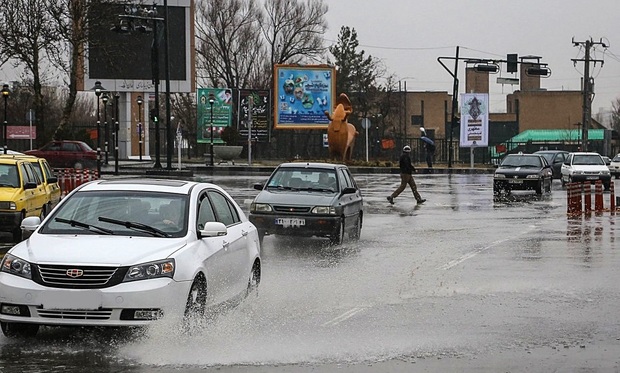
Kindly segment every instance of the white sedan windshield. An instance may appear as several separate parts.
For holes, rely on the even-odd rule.
[[[54,212],[52,216],[41,229],[40,234],[99,234],[132,235],[171,237],[183,236],[187,230],[187,200],[186,196],[167,193],[98,191],[94,192],[79,192],[73,195]]]

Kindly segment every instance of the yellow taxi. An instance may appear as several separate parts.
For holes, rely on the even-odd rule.
[[[31,163],[39,178],[42,181],[47,193],[47,201],[44,215],[50,212],[53,207],[60,201],[62,192],[58,182],[58,179],[55,175],[48,161],[44,158],[26,155],[4,155],[0,154],[0,158],[17,158],[26,160]]]
[[[44,217],[47,212],[47,205],[48,199],[45,187],[30,161],[10,156],[2,156],[0,159],[0,232],[7,232],[12,233],[14,242],[21,241],[22,237],[21,222],[25,217],[34,216]]]

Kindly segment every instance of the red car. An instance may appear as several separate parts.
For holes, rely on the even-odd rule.
[[[25,154],[32,155],[37,157],[44,158],[48,161],[53,168],[73,168],[77,169],[90,168],[96,168],[97,164],[97,152],[84,142],[80,141],[60,140],[58,141],[51,141],[39,149],[35,150],[26,151]]]

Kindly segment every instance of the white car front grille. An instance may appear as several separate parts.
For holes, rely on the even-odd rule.
[[[60,265],[38,265],[40,277],[40,282],[43,286],[66,288],[99,288],[112,286],[119,283],[123,278],[117,275],[118,267],[101,267]]]

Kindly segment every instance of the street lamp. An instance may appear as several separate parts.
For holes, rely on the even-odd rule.
[[[150,9],[135,7],[125,7],[125,14],[119,15],[120,23],[111,29],[115,31],[125,33],[133,31],[148,32],[153,32],[153,41],[151,47],[151,65],[153,85],[154,85],[155,106],[150,116],[154,123],[155,131],[155,161],[154,168],[158,169],[162,167],[160,160],[160,136],[159,113],[159,84],[160,80],[159,73],[159,43],[158,22],[162,22],[164,27],[165,57],[166,102],[167,118],[166,130],[168,140],[170,140],[170,88],[169,65],[168,40],[168,34],[167,30],[168,24],[168,11],[167,0],[164,0],[164,7],[165,17],[157,17],[157,9],[154,3]],[[171,154],[172,148],[169,144],[167,148],[168,154],[168,168],[171,169]],[[152,25],[148,24],[152,21]]]
[[[98,177],[100,177],[101,171],[101,146],[100,131],[101,133],[100,126],[100,108],[99,103],[102,92],[107,90],[102,86],[101,81],[96,81],[94,87],[91,88],[92,91],[93,89],[97,98],[97,121],[96,125],[97,133],[97,169]]]
[[[114,135],[114,146],[115,168],[115,175],[118,175],[119,171],[119,137],[118,139],[119,133],[119,120],[120,112],[119,107],[120,93],[116,92],[114,96],[115,112]]]
[[[138,121],[138,126],[139,146],[139,160],[142,161],[142,148],[143,144],[142,137],[142,109],[143,99],[141,95],[139,95],[136,100],[136,102],[139,108],[138,112],[139,116]]]
[[[211,145],[210,150],[211,166],[214,166],[214,161],[213,140],[214,142],[213,135],[213,106],[215,101],[215,97],[213,93],[209,93],[209,98],[208,98],[210,106],[210,143]]]
[[[102,103],[103,101],[104,111],[104,148],[105,160],[104,162],[107,166],[108,162],[108,157],[109,151],[108,144],[109,134],[107,118],[107,109],[109,98],[108,93],[104,92],[101,97]]]
[[[7,107],[8,99],[10,95],[11,92],[10,92],[8,84],[4,84],[1,91],[2,95],[4,98],[4,118],[2,134],[3,134],[4,146],[4,154],[7,154],[8,150],[7,141],[7,128],[8,124],[7,119]]]

